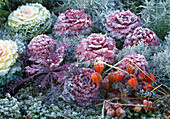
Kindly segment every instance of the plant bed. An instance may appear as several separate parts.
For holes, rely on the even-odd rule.
[[[170,60],[169,49],[170,44],[169,13],[169,5],[168,0],[160,1],[155,0],[138,2],[133,0],[125,2],[121,0],[64,0],[22,0],[1,0],[0,5],[0,118],[7,119],[64,119],[122,119],[169,119],[170,91],[169,87],[170,75]]]

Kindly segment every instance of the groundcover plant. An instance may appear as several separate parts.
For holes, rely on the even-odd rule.
[[[170,6],[170,0],[141,0],[141,2],[134,0],[122,1],[124,0],[1,0],[0,3],[0,119],[99,119],[169,119],[170,113],[170,58]]]

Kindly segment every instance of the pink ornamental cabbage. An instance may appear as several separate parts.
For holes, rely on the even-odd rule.
[[[117,53],[117,49],[115,47],[115,40],[110,37],[107,37],[107,35],[97,34],[92,34],[88,37],[87,38],[83,38],[83,40],[76,46],[75,50],[77,54],[77,58],[80,59],[84,61],[89,61],[87,60],[93,61],[94,59],[98,57],[99,58],[103,61],[110,63],[113,63],[114,60],[116,55],[115,54]]]
[[[159,39],[158,38],[154,32],[147,28],[137,27],[139,28],[137,28],[128,35],[125,41],[125,45],[126,47],[129,46],[137,45],[138,43],[142,41],[143,42],[146,44],[148,44],[148,46],[157,46],[161,43],[159,43]]]
[[[135,53],[136,52],[133,52],[129,55],[127,55],[122,59],[127,58],[131,60],[141,69],[146,73],[148,73],[149,68],[148,63],[143,55]],[[130,64],[135,67],[135,72],[133,73],[136,77],[137,76],[142,72],[136,68],[137,67],[133,65],[130,61],[126,60],[124,61],[119,64],[119,68],[126,71],[126,67],[129,63]]]
[[[83,68],[78,71],[80,72],[75,72],[70,76],[71,80],[70,83],[71,81],[70,85],[66,85],[69,86],[71,90],[70,91],[72,92],[70,92],[74,97],[75,102],[80,106],[91,106],[94,101],[99,98],[100,94],[100,90],[99,89],[100,85],[97,84],[92,81],[91,76],[93,72],[94,74],[94,70],[87,68]]]
[[[68,10],[64,13],[59,14],[57,21],[56,25],[55,23],[54,29],[57,35],[62,36],[67,36],[84,35],[89,34],[91,31],[92,25],[93,27],[93,23],[90,19],[90,16],[89,16],[84,13],[84,9],[82,9],[82,11],[71,9],[73,10]]]
[[[139,17],[140,16],[136,16],[135,14],[128,10],[129,11],[121,11],[121,13],[118,9],[117,11],[113,11],[109,14],[106,17],[106,27],[108,31],[110,31],[111,34],[115,36],[119,39],[120,39],[127,36],[128,34],[136,28],[140,26],[142,26],[143,23],[142,22]]]
[[[28,46],[28,53],[32,56],[36,56],[34,55],[48,57],[48,55],[53,45],[56,44],[56,41],[48,36],[46,35],[38,35],[38,36],[33,38],[30,42]]]

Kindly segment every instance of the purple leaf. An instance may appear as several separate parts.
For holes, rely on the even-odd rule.
[[[48,77],[49,77],[50,73],[48,73],[41,83],[41,85],[43,85]]]

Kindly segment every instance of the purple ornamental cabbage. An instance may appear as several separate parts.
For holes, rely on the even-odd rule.
[[[46,57],[49,55],[49,52],[54,44],[56,44],[56,41],[48,36],[46,35],[38,35],[38,36],[33,38],[30,42],[28,46],[28,53],[32,56],[36,56],[34,55],[41,56],[39,55]]]
[[[103,61],[110,63],[110,64],[113,63],[114,60],[117,52],[117,50],[115,46],[115,40],[110,37],[107,37],[107,35],[97,34],[91,34],[89,37],[85,38],[83,38],[81,42],[76,46],[75,50],[77,54],[77,58],[82,60],[85,61],[89,60],[92,61],[96,58],[98,57],[99,58]]]
[[[30,75],[29,79],[35,78],[33,79],[37,81],[38,83],[39,79],[41,81],[41,85],[45,84],[47,82],[51,83],[51,86],[54,93],[54,88],[53,81],[56,80],[58,81],[56,82],[63,82],[67,75],[67,71],[65,70],[72,64],[65,64],[61,66],[60,65],[63,60],[65,47],[64,46],[64,42],[63,44],[58,46],[55,44],[53,44],[51,50],[49,50],[48,54],[48,58],[43,56],[43,55],[38,57],[36,56],[32,56],[28,59],[33,62],[31,64],[31,65],[26,67],[26,72],[29,73],[30,73]]]
[[[94,70],[87,68],[82,68],[77,71],[79,72],[75,72],[69,76],[69,82],[68,79],[65,83],[64,87],[64,91],[68,92],[67,91],[69,88],[69,93],[71,94],[70,98],[68,95],[67,98],[68,96],[71,100],[73,99],[76,103],[77,104],[80,106],[92,106],[93,102],[95,102],[97,98],[98,99],[100,95],[100,91],[99,89],[100,85],[97,84],[92,81],[91,76],[93,72],[94,74]],[[68,82],[70,83],[67,83]],[[72,98],[73,97],[75,98]]]
[[[141,69],[145,72],[148,73],[149,68],[148,63],[143,55],[135,53],[136,52],[134,52],[129,55],[127,55],[122,59],[127,58],[131,60]],[[130,64],[135,67],[135,72],[133,73],[136,77],[137,76],[142,72],[138,70],[130,61],[126,60],[124,61],[119,64],[119,68],[123,70],[126,70],[126,66],[129,64]]]
[[[67,36],[71,37],[69,36],[82,35],[86,35],[90,33],[91,31],[92,25],[93,27],[93,23],[90,19],[90,16],[89,16],[85,14],[83,8],[82,11],[71,9],[73,10],[68,10],[64,13],[59,14],[57,21],[54,27],[54,31],[55,31],[57,35],[62,36]]]
[[[161,43],[159,43],[159,39],[158,38],[154,32],[147,28],[137,27],[139,28],[137,28],[133,31],[130,33],[129,34],[126,38],[125,43],[126,48],[127,46],[131,46],[139,44],[140,41],[141,43],[141,41],[145,43],[146,44],[148,44],[148,46],[157,46]]]
[[[115,36],[119,39],[120,39],[127,36],[128,34],[136,28],[142,26],[143,23],[142,22],[139,17],[140,16],[136,16],[135,14],[128,10],[129,11],[121,11],[121,13],[118,9],[117,11],[113,11],[109,14],[106,17],[106,27],[109,32],[110,30],[110,33],[114,36]]]

